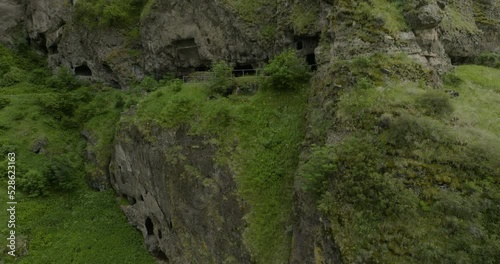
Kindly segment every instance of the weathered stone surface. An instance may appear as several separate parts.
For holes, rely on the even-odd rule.
[[[223,60],[240,64],[253,64],[265,60],[271,53],[262,47],[257,39],[258,33],[257,29],[245,24],[224,6],[220,3],[197,0],[190,2],[180,1],[158,2],[141,25],[141,39],[144,55],[144,69],[159,76],[169,71],[181,71],[204,66],[209,66],[212,61]]]
[[[14,41],[15,36],[14,36],[13,32],[16,28],[20,26],[25,19],[24,12],[22,5],[22,1],[18,0],[0,0],[0,43],[11,45]]]
[[[134,126],[119,130],[110,167],[112,185],[115,190],[129,200],[130,204],[122,207],[130,222],[142,231],[147,247],[158,259],[172,263],[250,263],[250,257],[242,239],[242,233],[245,228],[243,217],[244,212],[240,206],[232,173],[227,167],[221,167],[214,162],[216,147],[208,142],[209,137],[189,136],[185,128],[170,130],[152,128],[150,133],[147,137]]]
[[[435,4],[430,4],[421,7],[412,14],[411,22],[414,29],[427,29],[434,28],[439,25],[443,18],[442,12],[439,6]]]

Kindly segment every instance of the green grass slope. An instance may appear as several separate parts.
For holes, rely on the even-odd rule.
[[[338,139],[325,145],[314,147],[310,157],[301,168],[304,188],[318,197],[318,208],[330,222],[331,232],[339,246],[345,263],[497,263],[500,259],[500,208],[500,119],[500,70],[479,66],[461,66],[456,69],[456,77],[449,77],[443,90],[428,87],[422,82],[388,80],[376,83],[365,80],[354,88],[340,92],[336,109],[334,129]],[[444,90],[452,90],[459,93],[459,97],[453,97]]]
[[[111,192],[95,192],[89,189],[85,181],[87,173],[91,175],[95,167],[85,170],[83,155],[86,145],[79,132],[84,128],[92,131],[100,141],[93,149],[99,160],[108,155],[116,121],[124,104],[121,92],[97,87],[92,88],[84,87],[69,76],[62,73],[52,77],[44,67],[45,63],[40,57],[27,51],[14,52],[0,48],[0,112],[0,171],[1,175],[0,190],[0,202],[5,206],[7,199],[7,153],[16,152],[16,192],[17,209],[16,230],[18,247],[16,252],[19,257],[15,260],[6,254],[7,247],[1,248],[2,260],[8,263],[154,263],[154,259],[146,250],[142,242],[142,235],[129,225],[115,198]],[[7,210],[0,210],[0,239],[5,242],[8,231],[7,224]]]
[[[244,240],[256,261],[260,263],[285,263],[288,257],[291,240],[290,225],[290,216],[292,208],[293,184],[294,173],[298,162],[299,148],[303,138],[305,118],[306,98],[306,87],[302,86],[296,90],[280,91],[269,89],[260,89],[256,95],[232,95],[228,97],[220,97],[210,98],[207,94],[206,84],[196,83],[188,83],[181,86],[175,85],[165,86],[151,93],[138,104],[137,117],[123,117],[123,123],[135,122],[147,136],[153,126],[172,128],[184,124],[190,125],[190,133],[209,135],[213,137],[212,141],[218,144],[219,152],[216,158],[219,163],[230,166],[236,174],[235,178],[241,198],[249,205],[249,213],[246,217],[249,226],[246,230]],[[238,85],[261,82],[258,77],[244,77],[235,79]]]

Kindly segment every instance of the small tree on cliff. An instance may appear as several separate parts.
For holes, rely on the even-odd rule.
[[[278,90],[288,90],[295,89],[309,80],[310,76],[309,72],[309,68],[304,59],[297,56],[296,52],[293,50],[286,50],[274,58],[264,69],[264,73],[267,77],[265,80],[265,86]]]
[[[212,95],[218,94],[221,95],[227,92],[231,83],[232,72],[232,68],[224,61],[216,62],[212,67],[211,71],[213,75],[213,79],[211,81],[209,86],[209,90]]]

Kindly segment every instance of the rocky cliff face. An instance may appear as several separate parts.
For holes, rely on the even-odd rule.
[[[75,9],[74,1],[0,0],[0,42],[13,45],[19,38],[28,38],[32,46],[47,54],[51,68],[67,66],[83,78],[105,81],[116,87],[126,88],[131,81],[140,80],[146,75],[154,75],[157,79],[170,72],[183,74],[196,70],[206,70],[213,61],[225,60],[242,67],[256,67],[286,47],[300,48],[314,63],[324,64],[372,53],[404,53],[440,74],[451,68],[451,62],[459,62],[464,58],[472,57],[483,51],[500,51],[500,2],[492,0],[422,1],[411,1],[412,7],[400,14],[406,25],[396,29],[390,28],[387,14],[374,12],[369,15],[357,12],[365,1],[319,1],[316,7],[320,10],[316,28],[306,33],[299,32],[288,25],[277,27],[277,37],[269,46],[259,37],[262,27],[242,19],[239,13],[221,1],[188,0],[156,1],[140,21],[137,36],[131,39],[127,30],[108,28],[91,29],[75,23],[73,14]],[[233,173],[228,167],[218,165],[214,159],[217,148],[209,142],[209,137],[187,135],[186,128],[171,130],[153,129],[146,135],[133,125],[119,128],[109,170],[111,186],[130,203],[123,208],[130,222],[142,232],[148,249],[161,261],[176,263],[251,263],[250,253],[243,242],[242,235],[245,225],[245,202],[239,199]],[[340,263],[341,256],[326,222],[317,211],[314,200],[297,186],[295,192],[293,223],[293,242],[290,246],[290,263]],[[325,116],[332,116],[328,111],[334,99],[329,84],[324,83],[317,86],[317,96],[310,99],[312,111],[320,111]],[[335,139],[335,131],[329,131],[326,136],[308,133],[306,142],[322,142]],[[279,1],[278,14],[290,12],[299,1]],[[326,75],[323,67],[317,75]]]
[[[2,0],[0,3],[0,43],[12,44],[14,40],[14,36],[11,36],[17,31],[21,31],[20,27],[23,23],[25,19],[24,13],[24,9],[21,1],[13,0]]]
[[[161,261],[172,263],[250,263],[249,253],[243,243],[242,233],[245,228],[243,204],[238,198],[232,172],[226,166],[219,166],[214,159],[216,148],[208,142],[209,137],[193,136],[188,135],[186,127],[173,130],[165,130],[153,129],[149,135],[145,135],[134,126],[125,126],[118,131],[112,161],[110,167],[112,187],[131,203],[122,207],[131,224],[143,232],[147,249]]]
[[[78,5],[77,1],[52,0],[48,1],[14,0],[3,0],[0,4],[0,12],[4,13],[0,30],[2,43],[12,43],[23,39],[21,31],[32,45],[48,55],[50,66],[54,69],[60,66],[72,67],[76,74],[86,78],[105,81],[117,87],[128,87],[129,81],[142,79],[146,74],[159,78],[168,73],[184,74],[194,70],[206,70],[213,61],[225,60],[242,67],[256,67],[286,47],[295,47],[298,41],[314,39],[310,52],[315,53],[316,61],[321,63],[367,53],[379,52],[405,52],[443,72],[449,66],[449,57],[455,58],[475,56],[482,51],[498,50],[499,28],[498,18],[500,10],[498,1],[483,1],[475,2],[471,0],[449,1],[409,1],[405,17],[410,27],[397,30],[387,30],[393,22],[387,19],[387,14],[375,11],[369,16],[360,16],[356,10],[361,9],[364,3],[357,4],[335,3],[324,1],[309,5],[318,10],[315,26],[306,31],[299,31],[288,19],[298,1],[277,1],[273,22],[278,24],[274,29],[272,43],[262,41],[262,32],[265,28],[262,21],[250,21],[244,18],[240,10],[233,8],[225,1],[216,2],[196,1],[154,1],[141,16],[137,31],[131,39],[129,30],[105,27],[91,29],[74,20],[74,12]],[[322,45],[317,45],[321,34]]]

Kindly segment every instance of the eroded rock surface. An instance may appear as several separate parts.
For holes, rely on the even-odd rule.
[[[172,263],[250,263],[250,257],[242,239],[242,233],[245,228],[243,217],[244,212],[236,194],[236,188],[232,172],[226,167],[219,167],[214,159],[216,150],[215,146],[208,142],[209,137],[195,136],[188,135],[185,127],[174,130],[164,130],[154,129],[147,137],[134,126],[118,131],[114,154],[110,167],[112,187],[131,203],[122,207],[131,224],[137,227],[143,233],[147,249],[160,260]]]

